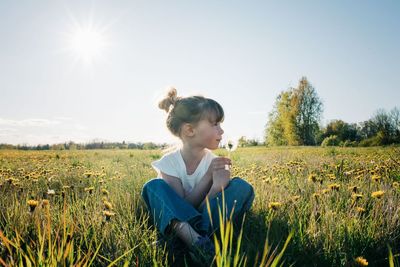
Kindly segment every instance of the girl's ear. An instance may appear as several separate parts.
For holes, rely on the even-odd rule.
[[[194,128],[191,124],[187,123],[184,123],[182,126],[182,133],[184,136],[191,137],[194,135]]]

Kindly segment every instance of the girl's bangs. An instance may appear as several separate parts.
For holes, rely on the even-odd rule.
[[[206,108],[204,113],[204,117],[208,119],[211,123],[214,123],[223,122],[224,118],[224,112],[222,108],[217,102],[213,101],[211,103],[209,102]]]

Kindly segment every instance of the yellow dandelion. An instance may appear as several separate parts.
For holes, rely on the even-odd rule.
[[[360,207],[356,207],[356,211],[359,213],[364,213],[366,210],[364,208]]]
[[[282,203],[280,202],[270,202],[268,205],[269,209],[276,210],[278,210],[282,205]]]
[[[88,188],[84,188],[84,191],[90,193],[88,194],[92,194],[93,190],[94,192],[94,187],[86,187]]]
[[[399,188],[400,186],[399,182],[393,182],[392,186],[395,188]]]
[[[291,199],[294,203],[296,201],[301,198],[300,197],[299,195],[294,195],[296,196],[292,196]]]
[[[318,199],[320,196],[320,194],[318,193],[313,193],[312,196],[316,199]]]
[[[359,266],[368,266],[368,261],[364,258],[360,256],[356,258],[355,261],[356,265]]]
[[[353,192],[356,193],[357,193],[358,189],[358,187],[356,186],[349,186],[348,189]]]
[[[317,178],[316,174],[310,174],[308,177],[308,181],[316,183],[314,182],[317,182]]]
[[[32,200],[28,200],[27,202],[28,206],[29,204],[30,212],[33,212],[38,205],[38,201],[36,200],[30,199]]]
[[[112,218],[111,217],[115,216],[115,213],[107,210],[105,210],[104,212],[103,210],[103,214],[105,217],[106,221],[108,221]]]
[[[372,192],[371,196],[374,198],[380,199],[385,193],[385,192],[381,190],[379,191]]]
[[[361,194],[354,193],[353,192],[352,197],[354,200],[358,200],[362,198],[364,196]]]
[[[50,202],[48,201],[50,200],[44,199],[42,201],[42,206],[44,206],[44,207],[49,205]]]
[[[103,195],[109,195],[109,194],[108,190],[107,190],[103,188],[102,187],[101,191]]]
[[[321,190],[321,192],[322,194],[326,194],[330,192],[330,189],[325,189]]]
[[[114,209],[113,208],[113,207],[112,203],[108,201],[104,201],[103,204],[104,202],[105,209],[110,210]]]
[[[374,182],[379,182],[381,180],[381,176],[379,175],[372,175],[371,178]]]
[[[336,183],[328,185],[328,188],[333,191],[336,190],[334,191],[338,191],[340,187],[340,185]]]

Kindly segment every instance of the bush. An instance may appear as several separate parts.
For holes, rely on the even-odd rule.
[[[340,144],[338,144],[342,147],[356,147],[358,146],[358,142],[356,141],[344,140],[346,141],[340,141]]]
[[[332,136],[327,137],[322,141],[321,146],[325,147],[326,146],[338,146],[340,142],[339,138],[335,135],[330,135]]]

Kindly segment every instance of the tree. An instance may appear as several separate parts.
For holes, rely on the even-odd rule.
[[[316,145],[316,138],[319,128],[319,123],[322,111],[322,103],[315,90],[304,76],[299,82],[298,88],[291,88],[280,93],[275,102],[273,109],[269,114],[268,121],[266,127],[266,136],[265,138],[266,144],[273,145]]]
[[[350,124],[345,122],[341,120],[333,120],[322,130],[322,134],[319,138],[323,140],[327,137],[335,135],[339,141],[359,141],[360,139],[358,132],[358,129],[357,124]]]

